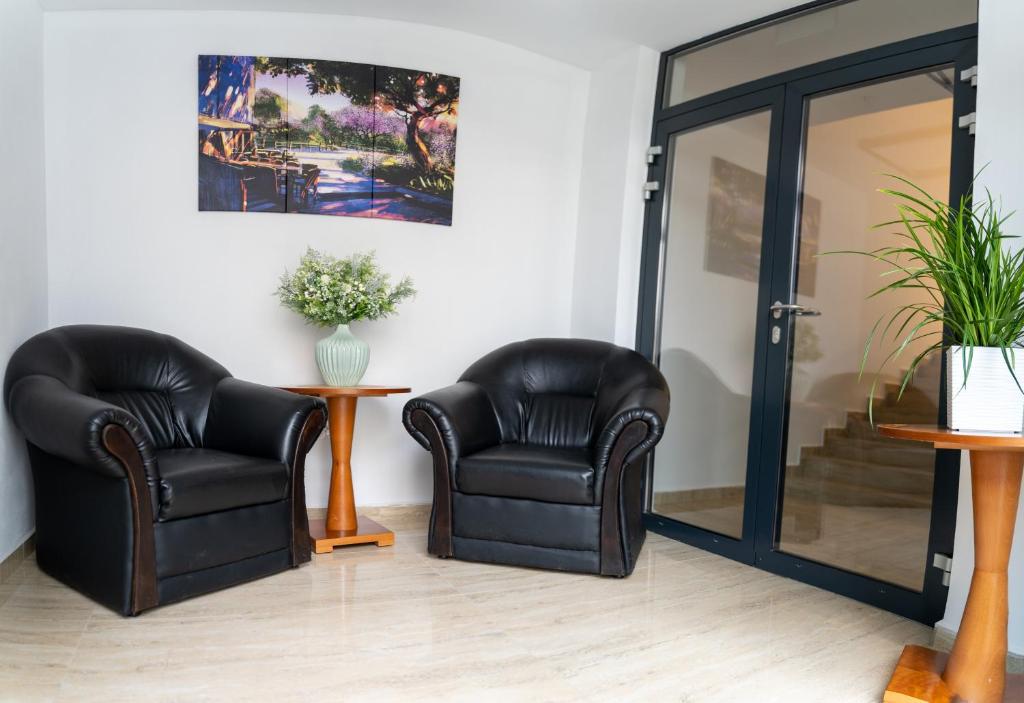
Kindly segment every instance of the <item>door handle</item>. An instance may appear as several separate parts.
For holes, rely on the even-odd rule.
[[[805,307],[798,304],[785,304],[780,301],[776,301],[769,309],[773,318],[780,319],[784,311],[796,316],[820,316],[821,312],[817,310]]]

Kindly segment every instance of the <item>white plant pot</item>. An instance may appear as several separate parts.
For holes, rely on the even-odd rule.
[[[1010,432],[1021,433],[1024,428],[1024,396],[1013,376],[1024,386],[1024,350],[1006,350],[1014,370],[1013,374],[1009,369],[1001,349],[997,347],[974,347],[965,383],[964,355],[972,354],[971,349],[955,346],[950,348],[947,357],[947,423],[950,429],[966,431]]]

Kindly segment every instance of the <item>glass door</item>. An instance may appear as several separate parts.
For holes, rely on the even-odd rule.
[[[664,124],[661,137],[665,146],[658,316],[661,320],[655,344],[655,358],[673,390],[672,412],[653,465],[651,509],[668,525],[687,534],[692,541],[713,543],[734,558],[752,560],[754,491],[751,481],[759,469],[759,453],[749,451],[751,438],[761,434],[758,380],[763,372],[764,349],[758,342],[765,327],[757,312],[769,293],[763,263],[771,254],[770,228],[775,216],[777,148],[784,92],[779,88],[717,105]]]
[[[957,78],[973,51],[973,46],[913,53],[799,81],[786,88],[787,141],[800,147],[785,151],[780,169],[781,191],[789,195],[780,206],[777,228],[790,243],[773,271],[773,307],[768,307],[771,323],[767,394],[777,430],[762,437],[762,450],[773,459],[760,496],[757,559],[767,568],[815,582],[924,621],[939,619],[933,604],[945,598],[940,571],[931,565],[951,537],[957,454],[881,437],[868,419],[869,404],[874,406],[874,422],[937,423],[943,406],[941,355],[923,364],[900,397],[899,382],[909,361],[944,330],[926,329],[879,375],[872,398],[877,369],[900,344],[894,334],[876,334],[861,377],[864,346],[878,318],[900,306],[931,300],[922,289],[869,297],[885,283],[886,266],[869,258],[835,252],[869,251],[899,243],[897,227],[873,228],[896,217],[893,198],[878,191],[883,188],[907,189],[887,173],[909,179],[936,197],[958,199],[963,191],[962,174],[953,180],[954,156],[970,148],[968,131],[956,128],[956,114],[965,114],[956,97],[971,89]]]
[[[894,184],[885,174],[907,177],[934,194],[955,201],[968,190],[972,175],[972,136],[957,127],[958,117],[973,111],[974,89],[960,75],[975,62],[976,42],[968,38],[851,62],[763,89],[691,109],[656,122],[655,138],[662,151],[648,175],[659,184],[646,217],[637,346],[652,356],[668,380],[673,398],[665,434],[648,465],[648,528],[724,555],[930,623],[941,617],[947,591],[935,556],[952,552],[959,454],[881,438],[866,418],[875,368],[893,347],[890,339],[871,351],[864,378],[858,376],[864,343],[876,319],[895,304],[913,302],[914,297],[869,299],[885,271],[866,258],[829,252],[876,249],[892,241],[893,233],[871,227],[893,217],[893,202],[877,190]],[[875,421],[944,422],[941,359],[921,368],[901,399],[897,397],[898,362],[889,368],[874,397]]]
[[[870,259],[845,255],[817,257],[820,252],[848,250],[867,251],[900,244],[897,234],[871,228],[894,217],[893,200],[876,188],[905,186],[880,175],[884,170],[911,179],[928,192],[944,198],[949,191],[953,66],[943,66],[915,74],[808,99],[798,237],[800,243],[795,303],[822,311],[819,317],[800,316],[794,322],[780,528],[778,550],[921,592],[926,569],[936,451],[921,443],[894,441],[879,436],[870,425],[866,406],[873,401],[875,422],[935,423],[938,416],[941,356],[929,359],[900,397],[901,359],[904,365],[943,331],[926,327],[878,382],[873,400],[874,369],[899,346],[890,334],[878,339],[869,353],[864,376],[860,375],[863,346],[878,318],[899,305],[928,304],[931,298],[921,288],[871,299],[888,267]]]

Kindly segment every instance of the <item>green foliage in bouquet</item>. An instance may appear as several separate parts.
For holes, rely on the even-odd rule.
[[[411,279],[406,276],[392,286],[389,275],[382,271],[376,261],[374,253],[357,253],[347,258],[340,259],[309,248],[294,272],[284,271],[276,293],[282,304],[303,316],[310,323],[326,328],[359,320],[375,320],[394,314],[399,303],[416,294]]]

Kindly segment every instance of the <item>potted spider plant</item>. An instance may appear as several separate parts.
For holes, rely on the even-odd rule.
[[[892,279],[869,297],[881,296],[894,291],[911,289],[924,294],[925,301],[904,304],[877,319],[866,341],[861,364],[862,374],[872,345],[888,338],[895,347],[883,358],[882,367],[898,358],[917,340],[927,345],[915,354],[900,382],[900,398],[923,359],[946,348],[947,423],[950,429],[1021,433],[1024,426],[1024,390],[1020,381],[1021,339],[1024,329],[1024,251],[1009,252],[1003,227],[1009,215],[1002,215],[990,193],[978,204],[968,194],[954,208],[903,177],[893,176],[901,185],[879,191],[895,199],[898,218],[876,225],[876,229],[896,226],[897,243],[868,252],[848,252],[867,256],[889,267],[882,275]],[[870,392],[873,400],[877,376]]]

